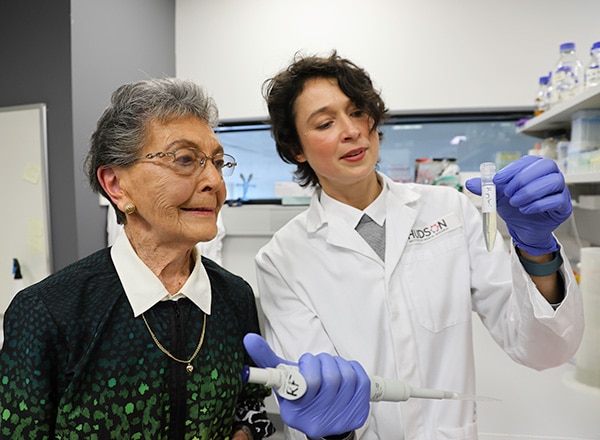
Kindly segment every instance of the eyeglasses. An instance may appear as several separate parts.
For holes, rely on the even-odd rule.
[[[186,176],[190,176],[196,173],[199,169],[203,170],[208,160],[211,160],[217,171],[224,177],[231,176],[237,164],[233,156],[226,154],[219,154],[212,156],[207,155],[194,148],[185,147],[169,152],[159,152],[147,154],[136,160],[170,157],[173,161],[167,162],[176,173]]]

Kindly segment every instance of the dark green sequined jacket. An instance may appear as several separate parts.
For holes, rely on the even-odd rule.
[[[141,317],[135,318],[112,262],[109,249],[103,249],[69,266],[17,295],[5,315],[5,341],[0,356],[0,438],[29,439],[178,439],[224,440],[231,436],[236,419],[250,415],[245,422],[260,436],[273,428],[260,427],[266,418],[259,407],[268,392],[267,388],[242,384],[240,371],[250,361],[243,347],[242,338],[247,332],[259,332],[254,296],[247,282],[207,259],[202,260],[210,279],[212,290],[212,312],[207,318],[206,334],[201,350],[192,363],[194,370],[188,374],[185,365],[169,359],[154,343]],[[203,313],[187,299],[159,303],[145,314],[152,329],[163,346],[179,359],[188,359],[196,348],[202,331]],[[258,418],[258,424],[253,426],[252,417]]]

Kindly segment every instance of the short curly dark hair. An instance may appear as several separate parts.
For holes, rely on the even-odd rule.
[[[300,162],[295,158],[303,152],[295,122],[295,112],[294,108],[296,100],[301,93],[306,81],[315,78],[329,78],[336,79],[341,90],[359,108],[372,118],[373,122],[372,130],[375,130],[390,116],[379,91],[375,89],[368,73],[350,60],[340,57],[334,49],[328,57],[295,55],[293,62],[285,69],[263,83],[262,93],[267,104],[271,127],[271,132],[276,144],[277,152],[284,162],[296,165],[295,180],[302,186],[319,186],[318,177],[308,162]]]

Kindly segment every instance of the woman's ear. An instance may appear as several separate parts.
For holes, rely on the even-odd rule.
[[[301,150],[295,154],[295,158],[298,163],[303,163],[307,161],[307,160],[304,154]]]
[[[115,205],[119,206],[127,202],[123,199],[125,194],[121,186],[119,177],[115,171],[113,167],[100,167],[97,171],[97,177],[100,184],[106,193],[110,198]]]

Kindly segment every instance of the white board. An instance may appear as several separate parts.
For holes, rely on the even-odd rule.
[[[3,191],[2,206],[0,217],[0,316],[5,312],[19,284],[27,286],[41,280],[50,274],[51,268],[49,208],[47,161],[46,104],[33,104],[29,105],[0,108],[0,180]],[[22,283],[15,282],[12,271],[14,258],[18,259],[21,267]]]

